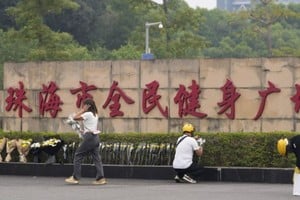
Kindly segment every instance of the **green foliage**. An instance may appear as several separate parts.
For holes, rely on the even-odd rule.
[[[117,50],[113,50],[111,54],[112,59],[118,60],[119,59],[140,59],[141,55],[142,55],[142,51],[139,51],[136,46],[133,46],[132,44],[128,44],[124,46],[122,46]]]
[[[27,59],[28,51],[29,53],[30,49],[35,47],[37,42],[33,41],[29,41],[21,39],[18,32],[14,30],[9,30],[5,32],[4,31],[0,29],[0,63],[1,63],[9,61],[13,61],[17,62],[24,61]]]
[[[217,134],[210,134],[204,135],[207,141],[205,144],[205,151],[204,155],[201,159],[205,165],[212,166],[230,166],[253,167],[292,167],[295,163],[295,156],[290,154],[289,158],[284,158],[279,155],[276,148],[277,140],[284,136],[289,138],[296,134],[294,133],[219,133]]]
[[[102,14],[104,13],[105,8],[104,1],[87,0],[76,0],[75,2],[79,5],[79,9],[65,9],[60,13],[48,13],[45,17],[45,24],[49,26],[53,30],[57,32],[65,32],[70,33],[79,44],[85,46],[90,46],[94,44],[94,43],[98,43],[103,42],[101,35],[101,31],[103,26],[103,18]]]
[[[52,33],[48,35],[48,39],[53,42],[52,43],[48,43],[42,46],[40,46],[34,49],[32,49],[28,55],[28,60],[88,60],[90,57],[87,48],[80,46],[75,42],[73,40],[71,36],[67,33],[58,33],[52,32]]]
[[[99,60],[107,60],[111,59],[111,52],[107,49],[98,45],[97,45],[93,47],[89,50],[89,54],[90,54],[92,59]]]
[[[19,0],[1,0],[0,3],[0,29],[8,30],[9,29],[15,26],[15,24],[13,18],[8,15],[7,16],[6,9],[9,7],[15,6]]]
[[[273,30],[273,38],[274,44],[273,55],[278,57],[291,56],[299,56],[300,48],[300,46],[294,44],[300,44],[300,29],[293,31],[289,29],[285,29],[281,24],[278,23],[273,26],[272,32]]]
[[[9,35],[8,40],[14,40],[16,38],[24,44],[34,44],[28,49],[27,54],[25,58],[27,60],[69,60],[88,59],[89,57],[87,49],[85,47],[81,47],[75,42],[70,34],[66,33],[60,33],[52,31],[49,27],[44,24],[44,18],[47,14],[52,13],[60,13],[64,9],[77,9],[79,5],[70,0],[60,0],[50,1],[48,0],[44,1],[30,0],[28,1],[19,1],[15,7],[11,7],[6,10],[10,15],[14,17],[17,23],[20,27],[20,29],[12,32],[14,34]]]
[[[76,9],[80,6],[72,0],[45,0],[41,1],[37,0],[20,0],[15,7],[11,7],[7,9],[7,12],[14,17],[18,25],[22,26],[27,25],[32,20],[40,20],[40,23],[43,23],[43,17],[50,13],[58,13],[62,12],[63,9]]]

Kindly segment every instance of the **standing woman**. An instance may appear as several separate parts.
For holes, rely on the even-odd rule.
[[[75,153],[74,162],[73,175],[65,180],[65,182],[73,184],[78,184],[81,176],[81,164],[84,157],[91,153],[96,169],[96,180],[92,183],[98,185],[102,185],[108,183],[104,177],[104,173],[101,158],[99,152],[99,142],[100,144],[99,135],[100,131],[97,129],[98,125],[98,114],[97,116],[98,111],[94,101],[91,99],[86,99],[83,104],[82,108],[79,112],[74,115],[74,120],[83,122],[83,140],[80,145],[77,149]]]

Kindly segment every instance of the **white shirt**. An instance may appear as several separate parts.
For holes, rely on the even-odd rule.
[[[97,113],[94,117],[94,114],[91,112],[86,112],[82,114],[81,115],[82,119],[83,117],[84,133],[89,132],[91,132],[95,134],[99,134],[101,132],[97,129],[98,123],[98,117]]]
[[[193,157],[194,151],[199,149],[200,148],[195,138],[184,135],[180,137],[179,137],[177,141],[178,142],[182,137],[186,137],[178,144],[176,148],[175,155],[173,162],[173,168],[176,169],[185,169],[189,167],[191,165],[193,161]]]

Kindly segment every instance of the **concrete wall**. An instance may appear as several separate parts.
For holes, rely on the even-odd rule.
[[[184,122],[188,121],[195,124],[197,131],[206,132],[234,132],[238,131],[251,132],[300,131],[299,114],[294,111],[295,104],[290,98],[296,94],[295,84],[300,84],[300,58],[257,58],[253,59],[203,59],[183,60],[125,61],[97,61],[75,62],[39,62],[17,63],[4,63],[4,90],[0,91],[0,119],[4,130],[71,132],[70,128],[62,122],[69,114],[77,111],[76,102],[78,98],[69,91],[80,87],[79,81],[83,81],[89,85],[95,85],[98,89],[89,92],[97,103],[100,119],[100,129],[104,132],[139,132],[143,133],[156,132],[178,132]],[[204,118],[195,117],[190,114],[181,118],[178,114],[178,105],[173,102],[178,91],[179,85],[184,85],[188,92],[193,80],[199,85],[201,90],[199,97],[200,108],[195,111],[204,113],[208,116]],[[48,112],[43,117],[39,113],[39,93],[43,85],[48,85],[52,80],[60,88],[56,93],[64,103],[54,119]],[[157,94],[161,95],[159,102],[164,109],[167,105],[169,109],[169,118],[164,118],[157,106],[146,115],[142,109],[142,96],[143,90],[151,81],[156,81],[160,84]],[[29,113],[23,110],[23,117],[19,118],[18,111],[12,109],[7,112],[5,108],[7,104],[5,101],[8,96],[8,88],[18,88],[20,81],[24,83],[27,98],[23,103],[31,107],[33,111]],[[120,102],[121,106],[120,110],[124,112],[124,116],[111,117],[109,106],[104,109],[103,105],[107,98],[113,81],[117,81],[119,87],[136,103],[128,104],[121,98]],[[217,104],[223,100],[223,94],[221,88],[227,80],[231,80],[240,96],[235,105],[235,119],[230,119],[224,114],[218,114],[221,108]],[[268,80],[281,90],[279,93],[273,93],[268,96],[262,115],[258,120],[253,120],[259,109],[262,99],[258,92],[269,88]]]

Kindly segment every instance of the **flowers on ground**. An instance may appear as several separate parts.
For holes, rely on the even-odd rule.
[[[3,149],[4,149],[7,139],[8,138],[0,138],[0,162],[2,162],[2,158],[3,159],[1,155]]]
[[[60,139],[52,138],[53,139],[49,139],[47,140],[42,142],[42,147],[49,146],[54,147],[61,143],[62,141]]]
[[[12,158],[11,155],[11,154],[16,147],[16,139],[11,139],[13,140],[8,140],[6,143],[6,152],[7,154],[5,160],[6,162],[10,162]]]
[[[19,153],[19,161],[24,163],[28,162],[27,161],[26,155],[27,156],[29,152],[31,147],[32,139],[26,139],[28,140],[22,139],[18,139],[16,142],[17,149]]]
[[[38,142],[34,142],[36,143],[32,143],[30,147],[32,148],[30,149],[39,148],[41,147],[41,144]]]
[[[42,142],[41,146],[41,150],[45,152],[50,155],[54,155],[57,154],[60,149],[63,145],[63,141],[59,139],[53,138],[46,140]]]

